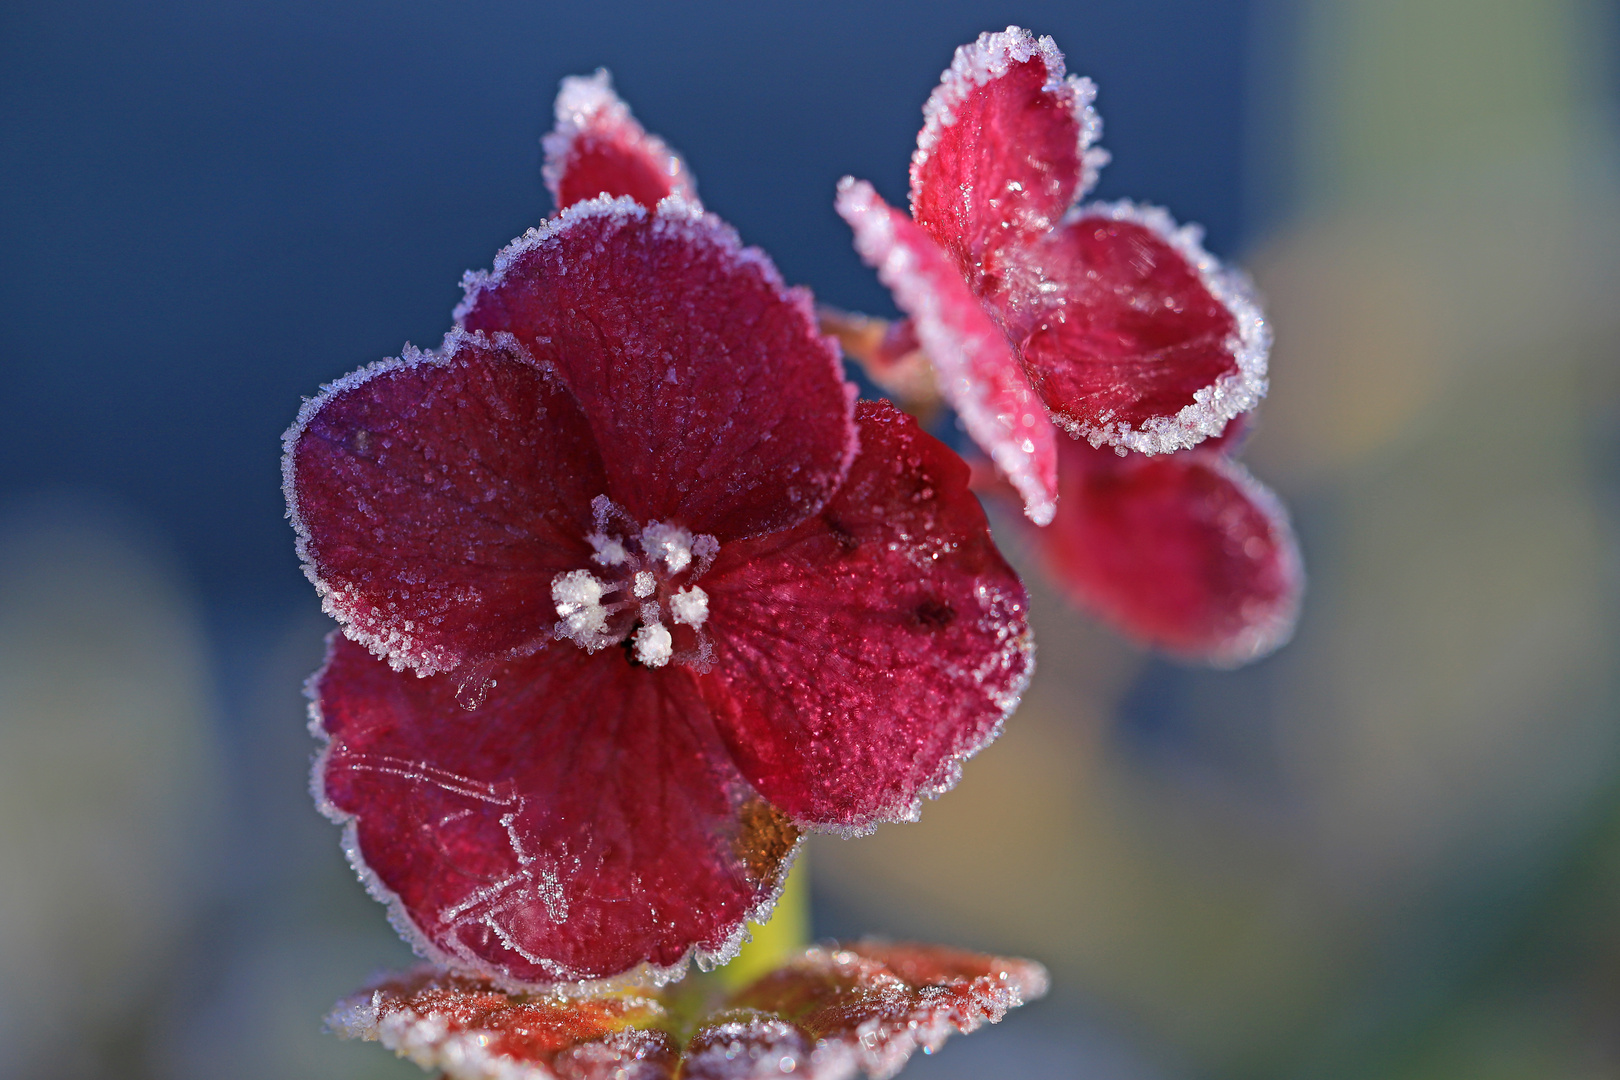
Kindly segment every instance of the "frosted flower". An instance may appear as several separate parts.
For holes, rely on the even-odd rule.
[[[765,918],[805,828],[854,832],[916,816],[919,800],[951,786],[964,758],[992,739],[1028,679],[1031,663],[1023,588],[993,546],[963,462],[887,403],[855,403],[830,342],[818,334],[808,294],[784,287],[770,261],[693,203],[677,158],[641,131],[601,78],[565,83],[546,165],[562,212],[501,251],[490,274],[469,276],[460,321],[439,350],[376,363],[334,383],[306,405],[286,438],[285,487],[306,570],[342,629],[311,686],[316,731],[328,740],[313,781],[322,809],[347,826],[347,851],[422,956],[511,990],[639,973],[660,980],[735,954],[747,919]]]
[[[1265,392],[1270,330],[1242,275],[1224,268],[1202,248],[1198,228],[1177,226],[1163,210],[1126,203],[1078,205],[1105,162],[1091,81],[1067,75],[1053,40],[1011,26],[961,48],[928,103],[911,170],[911,216],[889,207],[868,184],[847,178],[839,186],[837,209],[854,230],[857,249],[890,289],[936,371],[938,390],[1022,500],[1027,517],[1038,526],[1046,560],[1069,591],[1134,637],[1184,655],[1229,665],[1269,652],[1290,634],[1302,584],[1295,541],[1279,502],[1220,449],[1193,450],[1257,404]]]

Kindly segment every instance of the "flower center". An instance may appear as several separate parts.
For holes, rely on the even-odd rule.
[[[689,530],[669,522],[638,523],[603,495],[592,500],[595,530],[585,538],[595,551],[590,560],[596,566],[559,573],[551,584],[552,599],[559,617],[553,634],[593,653],[604,646],[628,643],[635,660],[649,668],[662,667],[673,660],[704,670],[712,660],[712,645],[703,629],[708,617],[708,595],[694,583],[710,568],[720,546],[713,536],[692,534]]]

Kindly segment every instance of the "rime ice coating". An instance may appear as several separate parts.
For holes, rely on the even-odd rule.
[[[937,388],[1021,499],[1028,519],[1053,528],[1036,536],[1046,562],[1070,594],[1133,637],[1186,656],[1225,665],[1257,658],[1282,643],[1292,630],[1303,582],[1296,543],[1280,502],[1219,450],[1195,451],[1256,406],[1266,391],[1271,331],[1242,274],[1224,267],[1203,249],[1198,227],[1177,225],[1164,210],[1123,202],[1077,206],[1105,161],[1091,83],[1067,75],[1054,42],[1013,27],[961,47],[928,103],[911,170],[911,218],[885,205],[869,184],[844,178],[836,207],[853,229],[857,249],[889,288],[938,374]],[[1075,439],[1131,457],[1129,466],[1082,451]],[[1147,469],[1138,458],[1198,453],[1171,465]]]
[[[441,1069],[452,1080],[675,1080],[760,1080],[791,1075],[810,1080],[848,1080],[860,1073],[877,1080],[894,1076],[917,1049],[933,1054],[953,1032],[970,1033],[984,1023],[998,1023],[1008,1010],[1045,995],[1048,976],[1038,963],[929,946],[864,942],[853,945],[810,949],[721,1003],[714,1011],[682,1024],[657,990],[584,1000],[510,997],[487,985],[424,970],[391,978],[337,1005],[327,1024],[342,1037],[376,1040],[427,1069]]]
[[[808,295],[784,287],[766,258],[689,202],[669,196],[650,212],[628,197],[580,202],[502,251],[491,274],[474,276],[444,348],[366,367],[308,402],[287,437],[283,479],[306,570],[344,630],[312,684],[314,731],[328,740],[313,777],[318,804],[342,825],[354,866],[423,957],[510,989],[571,985],[575,994],[624,975],[661,980],[735,954],[747,919],[764,921],[806,827],[853,832],[916,815],[919,800],[954,784],[962,759],[991,739],[1018,700],[1032,666],[1023,587],[994,549],[961,460],[887,404],[853,403],[831,344],[817,332]]]
[[[858,251],[895,295],[897,303],[911,314],[917,338],[934,365],[941,394],[952,404],[969,434],[987,453],[1023,498],[1028,516],[1039,526],[1050,522],[1057,495],[1057,436],[1044,407],[1026,378],[1001,331],[974,299],[955,266],[911,219],[884,204],[870,185],[846,178],[839,186],[836,208],[854,232]]]
[[[674,194],[693,204],[698,204],[695,184],[680,156],[642,128],[613,89],[608,71],[601,69],[591,76],[574,76],[563,79],[555,105],[556,126],[543,140],[544,154],[543,177],[559,212],[574,204],[603,195],[632,198],[650,211],[664,198]]]
[[[917,225],[954,263],[970,295],[1002,333],[1016,363],[1057,424],[1076,437],[1153,455],[1193,446],[1254,405],[1265,392],[1270,332],[1242,277],[1221,267],[1200,245],[1197,229],[1176,227],[1163,211],[1120,203],[1074,209],[1107,157],[1094,143],[1100,132],[1091,83],[1064,74],[1062,57],[1051,40],[1011,27],[961,48],[928,104],[911,171],[911,207]],[[960,340],[942,351],[971,356],[977,346],[977,316],[958,311],[969,302],[954,288],[892,285],[898,305],[938,339],[954,329]],[[879,243],[870,224],[856,244],[873,266],[892,261],[893,244]],[[913,265],[928,265],[921,241],[893,228]],[[1004,471],[1005,445],[973,433]],[[975,408],[960,385],[944,387],[948,400]],[[875,195],[861,195],[868,220],[885,208]],[[1008,471],[1028,504],[1032,484]]]

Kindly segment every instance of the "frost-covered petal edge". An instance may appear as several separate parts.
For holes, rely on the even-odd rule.
[[[950,300],[923,274],[915,244],[933,245],[932,238],[884,203],[869,183],[846,176],[839,184],[835,208],[854,231],[857,250],[894,295],[899,306],[911,317],[918,340],[937,371],[939,389],[957,412],[971,437],[983,448],[1024,499],[1026,515],[1037,525],[1047,525],[1055,514],[1057,493],[1055,437],[1047,412],[1016,366],[1004,338],[962,282],[955,315],[982,324],[971,342],[951,327]],[[991,348],[1006,354],[1001,385],[974,360]],[[1023,419],[1022,432],[1004,418],[993,396],[1007,406],[1014,397],[1026,397],[1016,410]],[[896,229],[911,226],[918,235],[903,243]]]
[[[1229,479],[1272,523],[1280,540],[1278,547],[1280,574],[1288,584],[1288,602],[1264,619],[1246,627],[1217,652],[1197,658],[1215,667],[1233,669],[1266,657],[1288,643],[1295,631],[1302,605],[1306,581],[1303,558],[1287,507],[1276,493],[1257,478],[1241,463],[1223,453],[1211,453],[1215,468]]]
[[[1102,121],[1094,106],[1096,86],[1089,78],[1066,74],[1064,57],[1051,36],[1044,35],[1037,39],[1030,31],[1010,24],[1003,32],[983,32],[975,42],[957,48],[950,67],[941,73],[941,80],[923,107],[925,121],[912,157],[910,199],[914,211],[921,186],[921,170],[930,157],[942,131],[955,123],[955,110],[970,92],[1005,74],[1011,65],[1039,58],[1048,72],[1044,90],[1071,96],[1071,106],[1079,130],[1078,155],[1083,171],[1074,196],[1076,202],[1093,188],[1102,169],[1110,159],[1108,151],[1095,145],[1102,135]]]
[[[321,744],[310,769],[310,794],[319,813],[341,828],[340,848],[369,896],[384,906],[389,924],[420,958],[458,975],[487,981],[509,994],[546,993],[568,998],[583,998],[616,993],[639,987],[660,987],[684,978],[693,962],[705,972],[734,960],[749,939],[748,923],[763,924],[769,919],[786,886],[788,877],[805,841],[801,834],[780,864],[776,881],[737,925],[720,948],[709,950],[695,944],[677,961],[665,966],[645,962],[620,974],[604,978],[530,982],[515,979],[436,946],[410,918],[402,898],[384,883],[363,857],[358,835],[359,815],[340,810],[326,794],[325,779],[328,758],[333,746],[324,724],[318,688],[332,661],[332,645],[343,634],[335,629],[327,636],[328,658],[305,682],[304,691],[307,700],[308,730]]]
[[[705,252],[712,262],[723,262],[732,280],[742,280],[745,270],[773,306],[789,316],[794,346],[804,345],[803,353],[771,365],[750,369],[750,376],[767,377],[791,370],[810,379],[822,397],[819,409],[788,413],[775,398],[779,420],[824,425],[823,431],[806,436],[816,448],[813,460],[780,464],[794,476],[792,497],[778,511],[754,505],[765,495],[729,496],[744,525],[732,522],[738,536],[779,530],[816,513],[845,477],[858,449],[853,416],[857,387],[845,381],[841,355],[833,338],[820,331],[813,298],[807,289],[787,286],[769,256],[756,247],[745,246],[732,227],[694,202],[671,194],[650,211],[628,197],[590,199],[572,205],[556,217],[528,231],[499,251],[489,272],[468,272],[463,278],[464,298],[454,311],[457,321],[475,324],[502,304],[502,291],[511,285],[514,296],[521,294],[527,266],[543,262],[546,247],[570,230],[595,220],[617,229],[636,222],[648,222],[650,239]],[[602,416],[603,387],[591,388],[572,383],[568,363],[560,358],[554,364],[595,424]],[[603,446],[617,446],[624,433],[596,428]],[[695,517],[688,524],[726,539],[725,530]],[[526,342],[534,330],[514,323],[508,327]],[[803,463],[814,467],[808,481],[796,472]],[[538,338],[531,346],[536,355],[544,354],[544,345]],[[834,409],[828,395],[843,394]]]
[[[617,136],[626,151],[637,158],[666,185],[666,194],[678,195],[696,206],[699,202],[694,181],[682,157],[657,136],[646,132],[613,88],[610,73],[604,67],[589,76],[569,76],[562,79],[554,106],[556,127],[541,140],[544,153],[542,176],[559,209],[566,209],[563,190],[571,153],[580,137],[594,133],[609,138]]]
[[[1225,266],[1202,246],[1203,229],[1196,224],[1178,225],[1164,208],[1122,200],[1089,204],[1071,211],[1064,224],[1095,217],[1137,224],[1157,234],[1195,268],[1201,284],[1231,313],[1236,329],[1226,342],[1237,369],[1219,377],[1215,382],[1194,392],[1194,400],[1172,416],[1156,417],[1135,428],[1124,422],[1100,425],[1077,424],[1055,413],[1053,420],[1075,437],[1097,447],[1108,445],[1147,454],[1162,454],[1190,448],[1208,438],[1220,435],[1232,419],[1255,408],[1268,390],[1268,359],[1273,337],[1272,329],[1255,296],[1253,285],[1244,272]]]
[[[397,626],[380,633],[369,632],[354,621],[334,585],[323,577],[317,564],[312,533],[298,491],[297,446],[313,420],[335,398],[380,377],[427,366],[447,367],[453,363],[456,353],[464,347],[499,350],[527,358],[528,352],[512,335],[472,333],[453,326],[438,349],[424,351],[407,343],[399,357],[375,361],[322,386],[316,396],[304,400],[294,421],[282,436],[282,486],[287,508],[286,514],[295,531],[295,550],[305,576],[314,585],[324,613],[341,623],[345,634],[397,670],[409,669],[423,677],[456,669],[465,658],[440,645],[432,646]]]

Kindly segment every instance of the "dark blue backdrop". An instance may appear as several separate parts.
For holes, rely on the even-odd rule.
[[[307,597],[281,516],[277,437],[317,384],[413,342],[432,347],[447,328],[463,270],[486,266],[497,248],[551,210],[537,170],[557,79],[606,64],[638,116],[688,157],[707,204],[775,258],[787,278],[842,306],[889,312],[886,295],[856,258],[830,203],[837,177],[854,172],[900,200],[922,103],[957,44],[1013,21],[1055,36],[1074,69],[1099,81],[1106,145],[1115,155],[1099,193],[1158,201],[1208,227],[1213,250],[1230,254],[1239,243],[1247,0],[753,4],[539,4],[501,0],[449,3],[174,0],[146,5],[64,0],[4,6],[0,94],[0,282],[6,422],[0,426],[0,499],[66,484],[108,494],[170,536],[214,609],[242,602],[277,605]]]

